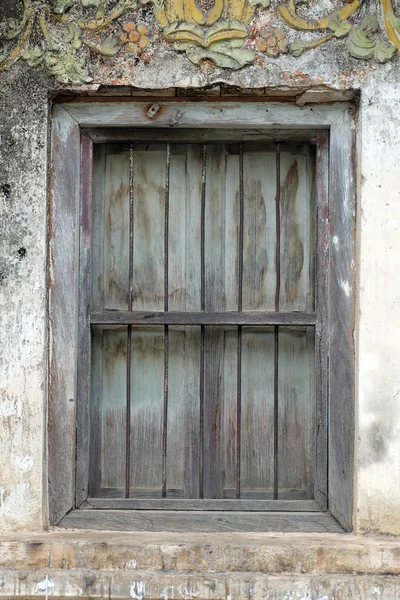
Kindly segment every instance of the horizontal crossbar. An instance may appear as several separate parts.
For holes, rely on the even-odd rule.
[[[270,511],[293,512],[297,511],[312,512],[316,512],[321,510],[317,503],[313,500],[255,500],[241,499],[237,500],[215,499],[196,500],[188,499],[156,499],[110,498],[88,498],[84,507],[98,509],[137,510],[182,510],[205,511]]]
[[[314,326],[316,322],[316,314],[299,312],[226,312],[184,312],[110,311],[91,313],[91,323],[95,325],[205,325],[214,326],[285,326]]]

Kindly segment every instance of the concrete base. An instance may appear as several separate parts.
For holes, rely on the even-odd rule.
[[[0,598],[31,598],[39,596],[59,598],[155,599],[240,600],[314,600],[345,600],[349,598],[397,600],[400,596],[400,540],[393,538],[329,534],[308,535],[296,534],[175,534],[147,533],[116,534],[111,532],[90,533],[71,531],[61,533],[55,531],[41,534],[20,534],[0,537]]]

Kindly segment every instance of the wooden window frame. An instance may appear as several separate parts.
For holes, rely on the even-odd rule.
[[[353,527],[354,477],[355,347],[355,211],[356,205],[354,108],[348,103],[304,107],[266,102],[202,102],[168,101],[155,104],[144,98],[140,100],[98,101],[76,100],[53,105],[52,121],[50,195],[49,204],[49,342],[48,441],[49,518],[51,524],[69,528],[139,530],[212,531],[351,531]],[[271,511],[242,513],[203,511],[199,500],[197,510],[183,512],[175,510],[167,511],[117,510],[95,508],[87,502],[89,455],[90,324],[88,301],[91,283],[90,268],[93,143],[125,141],[135,135],[163,139],[163,130],[169,141],[182,128],[191,129],[195,141],[203,141],[212,130],[214,137],[226,139],[240,129],[250,138],[272,141],[310,141],[316,144],[317,244],[317,300],[320,304],[316,325],[317,408],[322,426],[318,431],[316,445],[317,463],[315,500],[306,505],[292,501],[271,501]]]

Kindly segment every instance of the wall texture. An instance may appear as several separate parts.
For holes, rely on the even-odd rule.
[[[277,0],[255,7],[246,4],[240,11],[232,0],[228,22],[240,13],[233,43],[226,40],[226,25],[217,20],[215,30],[225,36],[220,47],[210,39],[212,23],[194,23],[200,42],[188,39],[188,26],[183,32],[183,43],[176,42],[176,17],[156,16],[152,7],[121,1],[70,2],[66,0],[47,2],[5,0],[0,10],[0,84],[0,220],[1,234],[0,275],[1,368],[0,441],[2,466],[0,473],[0,529],[6,532],[24,529],[37,530],[46,526],[46,460],[45,455],[47,352],[47,281],[46,262],[48,118],[52,99],[56,94],[150,95],[154,89],[167,96],[200,94],[225,95],[249,94],[291,98],[298,103],[339,100],[357,96],[358,241],[357,380],[357,416],[356,531],[400,535],[400,340],[400,285],[398,276],[400,211],[400,72],[395,21],[387,0],[376,2],[315,0],[297,8]],[[299,12],[303,18],[282,12],[282,7]],[[303,23],[314,23],[315,32],[307,29]]]

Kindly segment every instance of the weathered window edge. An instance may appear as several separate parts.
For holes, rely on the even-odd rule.
[[[317,215],[319,236],[327,237],[325,268],[329,264],[329,296],[325,327],[329,333],[331,352],[327,347],[319,350],[327,359],[322,368],[321,381],[325,380],[330,399],[328,464],[329,472],[329,512],[297,513],[248,513],[236,528],[245,531],[325,531],[352,530],[354,493],[354,388],[355,220],[354,127],[352,106],[342,103],[313,107],[300,107],[275,103],[208,103],[205,111],[199,103],[166,102],[161,105],[150,105],[148,100],[141,102],[136,101],[122,104],[111,102],[81,103],[77,102],[54,106],[52,124],[49,247],[49,424],[48,431],[49,507],[50,523],[66,527],[80,527],[98,529],[128,529],[165,528],[166,514],[151,524],[142,511],[72,510],[86,500],[85,494],[74,496],[82,482],[76,480],[75,455],[85,456],[85,448],[76,448],[76,366],[78,306],[76,289],[80,286],[78,260],[79,221],[86,215],[79,215],[81,194],[85,194],[85,188],[81,188],[81,171],[90,160],[92,143],[91,136],[104,135],[105,127],[122,128],[137,126],[150,128],[201,127],[242,128],[261,127],[273,137],[279,132],[319,130],[318,143],[327,143],[329,130],[329,201],[325,213]],[[235,515],[221,512],[216,515],[207,514],[208,530],[234,530]],[[204,525],[197,524],[200,512],[192,522],[181,512],[171,513],[181,516],[180,525],[174,525],[173,529],[204,531]],[[328,180],[322,176],[318,178],[319,194],[328,196]],[[328,244],[333,231],[341,243]],[[86,446],[89,437],[80,435],[78,440]],[[321,165],[322,172],[327,173],[327,165]],[[323,444],[316,451],[325,452]],[[323,277],[321,286],[328,285]]]

